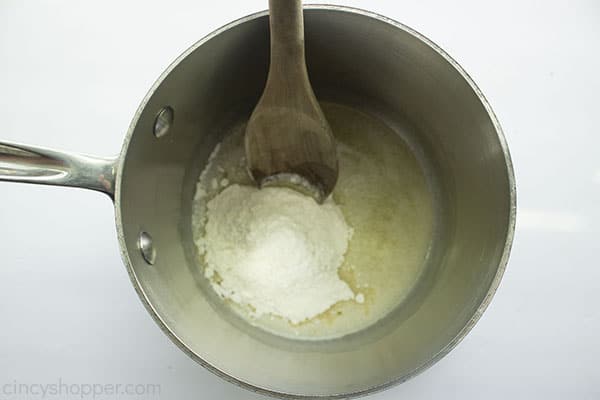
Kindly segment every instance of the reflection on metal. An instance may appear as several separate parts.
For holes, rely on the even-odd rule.
[[[174,109],[168,106],[164,106],[159,112],[156,117],[154,124],[154,134],[158,139],[168,134],[171,127],[174,121]]]
[[[117,157],[107,158],[94,157],[33,146],[7,142],[0,142],[0,181],[6,181],[78,187],[100,191],[114,197],[114,186]]]
[[[156,250],[153,243],[153,240],[150,234],[146,232],[141,232],[139,236],[138,243],[138,247],[144,260],[150,265],[154,265],[156,258]]]

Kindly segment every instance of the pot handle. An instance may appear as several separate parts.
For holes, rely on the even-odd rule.
[[[76,187],[100,191],[114,198],[115,175],[118,157],[103,158],[53,150],[45,148],[8,142],[0,142],[0,181],[4,181],[41,184]]]

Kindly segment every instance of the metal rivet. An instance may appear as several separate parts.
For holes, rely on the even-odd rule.
[[[169,106],[164,106],[158,113],[155,119],[154,126],[154,135],[158,138],[165,136],[169,131],[173,123],[174,119],[174,110]]]
[[[138,247],[144,260],[150,265],[154,265],[156,258],[156,251],[153,245],[153,240],[150,234],[144,231],[142,231],[139,236],[138,243]]]

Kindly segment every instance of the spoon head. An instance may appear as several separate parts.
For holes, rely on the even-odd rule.
[[[322,113],[307,112],[289,107],[262,107],[258,105],[246,126],[245,147],[249,173],[259,186],[285,186],[312,196],[320,203],[333,191],[338,177],[338,162],[334,137]]]

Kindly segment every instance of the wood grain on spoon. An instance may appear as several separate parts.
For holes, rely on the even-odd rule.
[[[269,0],[270,13],[271,55],[268,77],[264,91],[251,116],[246,129],[245,146],[247,160],[250,173],[259,186],[288,186],[314,196],[317,201],[322,202],[332,191],[338,178],[338,164],[334,137],[312,89],[308,76],[305,59],[303,17],[301,0]]]

